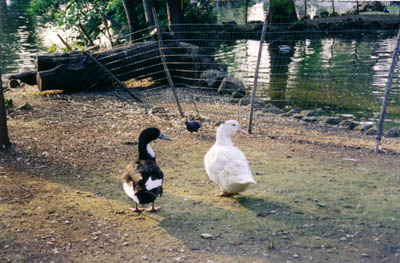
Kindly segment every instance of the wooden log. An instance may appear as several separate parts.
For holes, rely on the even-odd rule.
[[[59,65],[72,64],[77,64],[82,63],[82,61],[83,57],[81,52],[78,52],[74,51],[76,52],[64,53],[59,53],[51,55],[41,55],[36,57],[35,65],[36,67],[37,72],[45,70],[51,69]]]
[[[36,78],[39,90],[57,89],[61,89],[67,92],[85,89],[96,86],[109,85],[111,84],[110,74],[105,74],[103,69],[96,63],[81,52],[66,53],[42,56],[38,56],[36,60],[38,71]],[[147,42],[143,43],[134,43],[128,46],[91,54],[96,60],[121,81],[129,80],[134,78],[138,80],[142,79],[151,78],[157,82],[167,83],[166,74],[164,70],[157,42]],[[209,56],[196,46],[182,42],[170,41],[164,45],[165,55],[172,78],[189,79],[196,79],[202,70],[221,67],[211,56]]]
[[[28,71],[14,75],[11,75],[9,79],[10,79],[10,83],[13,80],[18,80],[26,84],[31,85],[36,85],[36,71]]]
[[[137,101],[141,103],[143,103],[143,101],[133,92],[129,90],[127,86],[123,83],[112,73],[97,60],[88,52],[84,51],[86,52],[83,52],[86,57],[87,57],[93,62],[101,68],[112,80],[116,81],[119,86],[133,98]]]

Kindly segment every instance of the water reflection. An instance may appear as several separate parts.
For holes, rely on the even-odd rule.
[[[27,15],[27,9],[29,5],[29,0],[14,0],[12,1],[0,1],[0,38],[1,58],[0,69],[2,73],[11,73],[18,72],[20,68],[34,69],[34,56],[42,49],[40,40],[36,29],[34,20]]]
[[[279,41],[264,44],[262,59],[260,70],[257,95],[281,107],[288,105],[296,106],[303,109],[321,107],[334,113],[350,113],[365,120],[375,120],[379,112],[391,62],[391,56],[395,43],[395,37],[381,37],[371,34],[362,34],[358,37],[331,37],[311,36],[303,40]],[[244,81],[250,93],[252,87],[259,42],[250,40],[236,41],[235,45],[223,47],[216,55],[221,62],[228,64],[228,71]],[[388,113],[395,119],[400,119],[400,88],[398,82],[400,76],[396,75],[392,90]]]

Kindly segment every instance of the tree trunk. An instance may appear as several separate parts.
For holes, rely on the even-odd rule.
[[[270,0],[270,6],[269,11],[267,17],[269,25],[270,24],[289,24],[298,21],[298,19],[295,7],[294,0]]]
[[[147,25],[150,27],[155,25],[154,19],[152,11],[153,7],[154,7],[153,2],[152,0],[142,0],[143,2],[143,4],[145,15]]]
[[[138,17],[136,13],[135,12],[135,5],[133,0],[123,0],[123,4],[125,12],[128,22],[129,29],[130,33],[130,41],[132,42],[136,39],[140,38],[140,36],[136,36],[133,34],[134,32],[139,30],[139,28],[135,28],[136,25],[139,25],[139,21],[137,17]]]
[[[2,81],[1,72],[0,75],[0,146],[2,150],[8,148],[10,144],[8,133],[7,124],[7,120],[5,106],[5,101],[3,91]]]
[[[305,10],[304,19],[307,19],[307,0],[304,0],[304,8]]]
[[[176,0],[167,0],[166,2],[167,8],[169,27],[171,33],[176,39],[181,40],[184,38],[183,19],[183,12],[182,7],[180,1]]]

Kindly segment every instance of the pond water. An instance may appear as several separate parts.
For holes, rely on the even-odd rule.
[[[19,71],[32,70],[34,69],[35,58],[38,54],[46,52],[46,47],[55,42],[59,43],[61,41],[56,37],[57,31],[48,25],[43,24],[37,19],[30,17],[27,10],[29,7],[29,0],[0,0],[0,70],[2,74],[18,73]]]
[[[34,62],[34,56],[38,51],[42,49],[41,41],[38,37],[38,33],[33,20],[27,15],[26,10],[30,1],[13,0],[15,1],[10,0],[6,1],[0,1],[0,38],[1,58],[0,69],[3,74],[18,72],[19,68],[33,68]]]
[[[293,41],[287,40],[288,45],[272,45],[268,43],[264,43],[259,73],[257,96],[269,101],[278,106],[283,107],[289,105],[303,109],[320,107],[335,114],[350,114],[361,120],[376,122],[379,115],[383,96],[387,81],[392,59],[392,53],[395,47],[396,37],[392,35],[385,36],[370,32],[372,34],[362,34],[357,37],[346,38],[342,37],[314,37],[310,36],[300,40]],[[239,40],[233,45],[228,45],[216,52],[216,56],[220,62],[228,65],[228,72],[241,79],[249,90],[253,87],[256,64],[259,47],[259,41],[249,40]],[[397,72],[394,78],[388,109],[388,118],[391,125],[400,125],[400,96],[399,77]]]

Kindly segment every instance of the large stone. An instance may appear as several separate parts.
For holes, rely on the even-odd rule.
[[[399,138],[400,136],[400,126],[398,127],[394,127],[390,129],[385,133],[385,137]]]
[[[239,105],[246,106],[250,104],[251,104],[251,98],[249,97],[244,97],[239,100]]]
[[[305,117],[309,117],[314,116],[314,117],[321,116],[327,114],[321,109],[317,109],[315,110],[304,110],[300,112],[301,115]]]
[[[340,126],[345,128],[349,130],[354,130],[355,127],[358,126],[358,123],[355,122],[350,120],[343,120],[340,124]]]
[[[378,131],[376,127],[373,127],[369,129],[365,132],[365,135],[376,136],[378,133]]]
[[[202,72],[200,76],[199,85],[203,87],[208,87],[216,89],[218,89],[221,84],[222,80],[228,75],[226,74],[228,73],[213,69],[209,69]]]
[[[370,123],[366,123],[368,124],[363,124],[356,127],[355,129],[363,133],[374,127],[374,125]]]
[[[286,116],[291,116],[295,114],[299,114],[300,112],[300,110],[296,108],[292,108],[294,109],[291,109],[284,114]]]
[[[218,93],[223,94],[231,94],[235,92],[236,94],[237,92],[236,97],[238,96],[238,93],[243,95],[241,96],[244,97],[246,93],[244,84],[239,80],[233,77],[228,75],[229,76],[225,76],[220,85],[218,88]]]
[[[338,117],[322,116],[321,116],[317,119],[319,120],[321,124],[326,125],[338,125],[342,120]]]
[[[270,103],[266,104],[263,108],[262,111],[267,113],[280,114],[284,113],[284,111],[276,106]]]
[[[313,123],[315,123],[317,121],[317,117],[313,116],[305,116],[307,117],[303,117],[302,120],[306,122]]]

